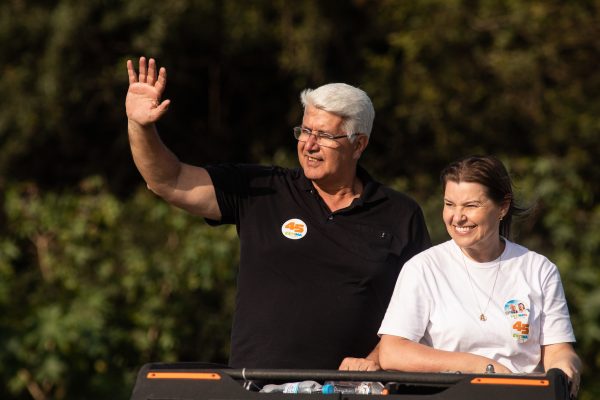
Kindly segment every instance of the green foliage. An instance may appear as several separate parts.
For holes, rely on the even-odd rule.
[[[529,202],[536,205],[534,216],[522,225],[519,235],[527,246],[545,255],[559,266],[578,342],[576,348],[584,361],[586,367],[584,382],[587,387],[584,398],[596,398],[600,393],[600,389],[592,379],[600,369],[600,360],[597,355],[597,349],[600,342],[600,270],[596,262],[600,259],[600,207],[595,200],[597,188],[585,180],[586,171],[579,171],[579,161],[549,156],[536,159],[519,158],[512,160],[512,172],[519,177],[521,192],[528,194]]]
[[[0,239],[4,251],[0,253],[0,303],[2,342],[0,375],[8,385],[0,397],[27,398],[26,393],[35,398],[127,398],[131,391],[136,371],[144,363],[152,361],[212,360],[226,363],[237,254],[236,229],[210,229],[200,220],[168,206],[146,191],[139,191],[130,200],[122,202],[106,191],[106,185],[96,177],[82,182],[78,191],[57,193],[39,191],[34,184],[13,185],[5,193],[4,209],[7,225]]]
[[[539,154],[562,156],[576,152],[585,157],[600,151],[598,138],[600,102],[599,90],[600,82],[593,66],[600,56],[597,46],[593,45],[600,16],[597,2],[433,1],[406,2],[389,0],[382,3],[373,24],[386,45],[365,49],[367,66],[364,77],[366,90],[372,94],[378,114],[376,133],[383,131],[386,156],[378,158],[373,164],[382,169],[395,154],[408,161],[391,166],[394,175],[431,174],[431,168],[422,168],[422,164],[438,167],[462,155],[472,153],[487,153],[530,156]]]

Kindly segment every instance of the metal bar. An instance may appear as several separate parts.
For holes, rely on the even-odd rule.
[[[455,384],[465,379],[466,375],[458,373],[413,373],[382,371],[355,371],[321,370],[265,369],[225,369],[219,371],[230,376],[235,379],[251,380],[292,381],[312,380],[323,381],[327,380],[350,381],[374,381],[397,382],[405,382],[413,384],[437,384],[450,385]]]

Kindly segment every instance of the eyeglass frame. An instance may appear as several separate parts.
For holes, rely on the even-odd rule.
[[[322,131],[315,131],[308,128],[305,128],[301,126],[297,126],[293,128],[294,138],[295,136],[296,140],[301,141],[299,138],[300,134],[304,133],[308,133],[310,136],[315,135],[317,140],[321,138],[324,139],[335,140],[340,139],[345,137],[349,139],[349,140],[353,137],[362,134],[357,132],[338,135],[334,135],[330,133]],[[297,136],[296,134],[297,130],[299,132]]]

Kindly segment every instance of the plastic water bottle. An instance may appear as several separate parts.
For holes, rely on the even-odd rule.
[[[277,384],[268,384],[263,387],[259,392],[268,393],[321,393],[322,387],[318,382],[314,381],[304,381],[300,382],[294,382],[276,385]]]
[[[385,386],[381,382],[359,381],[328,381],[323,384],[322,391],[323,394],[332,394],[336,393],[345,394],[369,394],[373,395],[378,394],[386,394]]]

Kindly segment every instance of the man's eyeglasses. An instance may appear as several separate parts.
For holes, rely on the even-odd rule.
[[[359,133],[355,133],[339,135],[333,135],[329,133],[321,131],[313,131],[307,128],[299,127],[294,127],[293,130],[294,136],[298,141],[305,142],[309,139],[311,135],[315,135],[316,142],[319,146],[330,147],[336,148],[335,147],[339,146],[339,142],[337,142],[337,139],[346,138],[350,138],[354,136],[359,135]]]

